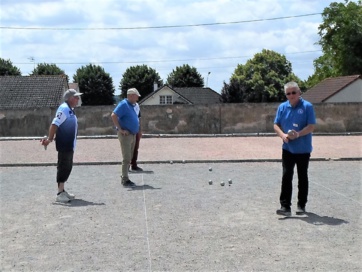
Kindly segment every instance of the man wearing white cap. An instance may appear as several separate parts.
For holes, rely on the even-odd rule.
[[[78,128],[77,118],[73,109],[77,106],[80,96],[82,94],[73,89],[69,89],[64,94],[64,100],[65,102],[60,105],[49,129],[48,137],[42,140],[42,143],[45,147],[55,139],[56,145],[56,150],[58,151],[57,174],[56,179],[58,186],[58,193],[55,201],[65,203],[76,197],[72,194],[70,194],[64,190],[64,184],[68,179],[72,170],[73,162],[73,156],[76,144],[76,139]]]
[[[129,178],[128,174],[129,168],[133,155],[134,148],[136,139],[136,135],[139,130],[139,119],[137,114],[134,109],[135,106],[140,96],[139,92],[136,88],[132,88],[127,90],[127,98],[122,100],[116,107],[112,113],[111,116],[113,123],[117,130],[118,138],[120,143],[123,160],[122,161],[122,185],[125,187],[134,187],[135,185]]]

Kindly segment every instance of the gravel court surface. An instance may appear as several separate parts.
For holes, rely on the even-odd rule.
[[[278,200],[280,189],[281,163],[231,163],[159,164],[142,165],[145,170],[153,170],[154,174],[130,174],[131,179],[139,186],[133,189],[120,187],[120,166],[75,166],[65,189],[78,195],[77,199],[66,205],[54,204],[56,185],[54,181],[56,167],[22,167],[0,168],[2,178],[0,183],[1,217],[1,271],[361,271],[361,170],[361,164],[357,161],[310,162],[310,200],[307,206],[308,214],[304,216],[280,217],[274,213],[279,206]],[[229,178],[234,182],[230,187],[227,182]],[[220,180],[226,181],[225,186],[220,186]],[[214,185],[207,184],[211,178]],[[293,205],[297,201],[293,196]]]

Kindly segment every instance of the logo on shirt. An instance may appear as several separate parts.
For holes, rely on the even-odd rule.
[[[56,117],[60,120],[62,115],[62,112],[59,112]]]
[[[298,109],[298,114],[303,114],[304,113],[303,109]]]

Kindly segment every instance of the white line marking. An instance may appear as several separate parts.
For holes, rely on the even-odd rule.
[[[346,198],[353,201],[354,202],[360,205],[362,205],[362,203],[355,200],[345,195],[334,190],[320,184],[315,182],[311,182],[319,186],[329,190]]]
[[[151,253],[150,248],[149,236],[148,221],[147,213],[146,202],[144,186],[144,182],[143,175],[142,173],[142,180],[143,190],[143,194],[144,212],[145,218],[146,234],[146,238],[148,249],[149,268],[149,271],[153,271],[152,270]]]

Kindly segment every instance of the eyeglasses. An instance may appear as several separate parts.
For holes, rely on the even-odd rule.
[[[287,97],[288,96],[292,94],[294,95],[298,92],[293,91],[289,93],[286,93]]]

